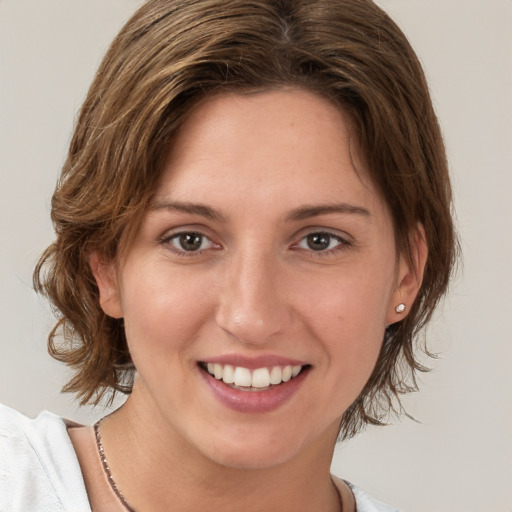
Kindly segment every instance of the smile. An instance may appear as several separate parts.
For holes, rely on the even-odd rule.
[[[303,383],[312,372],[313,366],[303,361],[270,354],[248,358],[236,353],[230,355],[216,356],[209,360],[198,361],[197,367],[202,380],[213,395],[220,403],[235,411],[243,413],[264,413],[276,410],[282,407],[298,393]]]
[[[267,367],[256,368],[252,370],[241,366],[235,366],[227,364],[211,363],[201,363],[201,368],[216,379],[220,380],[231,387],[245,391],[263,391],[287,382],[299,375],[304,367],[300,365],[291,365]]]

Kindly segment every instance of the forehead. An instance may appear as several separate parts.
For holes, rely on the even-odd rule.
[[[172,142],[166,160],[160,182],[154,197],[154,203],[169,200],[184,202],[193,201],[225,209],[229,207],[228,201],[237,203],[239,210],[279,202],[283,209],[294,209],[299,205],[336,203],[343,201],[361,204],[365,207],[375,209],[380,201],[364,168],[359,162],[356,149],[357,143],[351,132],[349,118],[342,110],[323,97],[301,89],[285,89],[252,94],[221,94],[203,100],[191,112]]]

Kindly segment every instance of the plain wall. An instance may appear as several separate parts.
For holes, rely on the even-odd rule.
[[[429,344],[441,357],[432,363],[435,371],[421,377],[422,391],[406,400],[409,409],[421,423],[404,419],[384,428],[372,428],[337,449],[332,470],[401,509],[418,512],[512,512],[512,337],[509,325],[512,319],[512,34],[512,0],[383,0],[379,2],[406,32],[424,64],[446,140],[453,179],[457,215],[465,265],[428,333]],[[60,394],[60,388],[70,373],[46,354],[45,340],[53,320],[48,306],[31,291],[31,272],[39,254],[53,238],[49,214],[50,197],[69,142],[73,120],[101,58],[114,35],[140,2],[135,0],[0,0],[0,401],[34,417],[44,408],[78,421],[89,422],[103,414],[103,410],[79,409],[72,396]]]

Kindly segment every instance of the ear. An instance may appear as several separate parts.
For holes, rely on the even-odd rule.
[[[411,255],[410,259],[401,253],[398,268],[396,288],[392,295],[385,324],[389,325],[402,320],[407,315],[420,289],[423,279],[424,271],[428,255],[428,250],[426,242],[425,231],[422,224],[418,224],[417,229],[410,235]],[[400,307],[396,307],[403,304],[406,308]]]
[[[89,264],[99,290],[100,302],[100,306],[107,315],[114,318],[122,318],[123,314],[121,304],[120,295],[115,263],[114,261],[107,260],[97,252],[90,254]]]

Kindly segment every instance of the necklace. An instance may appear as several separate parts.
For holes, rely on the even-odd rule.
[[[104,471],[107,477],[108,483],[118,499],[125,509],[131,512],[135,512],[135,509],[129,504],[124,496],[118,487],[114,479],[110,469],[105,455],[100,433],[100,425],[101,419],[98,422],[94,424],[94,428],[96,443]]]
[[[100,420],[94,424],[94,429],[97,448],[102,464],[103,469],[106,475],[109,485],[124,508],[130,512],[136,512],[134,508],[130,505],[118,487],[114,479],[108,464],[101,439],[100,428],[100,424],[101,420]],[[340,511],[343,512],[343,501],[341,493],[337,485],[333,482],[334,487],[338,496],[340,507]]]

